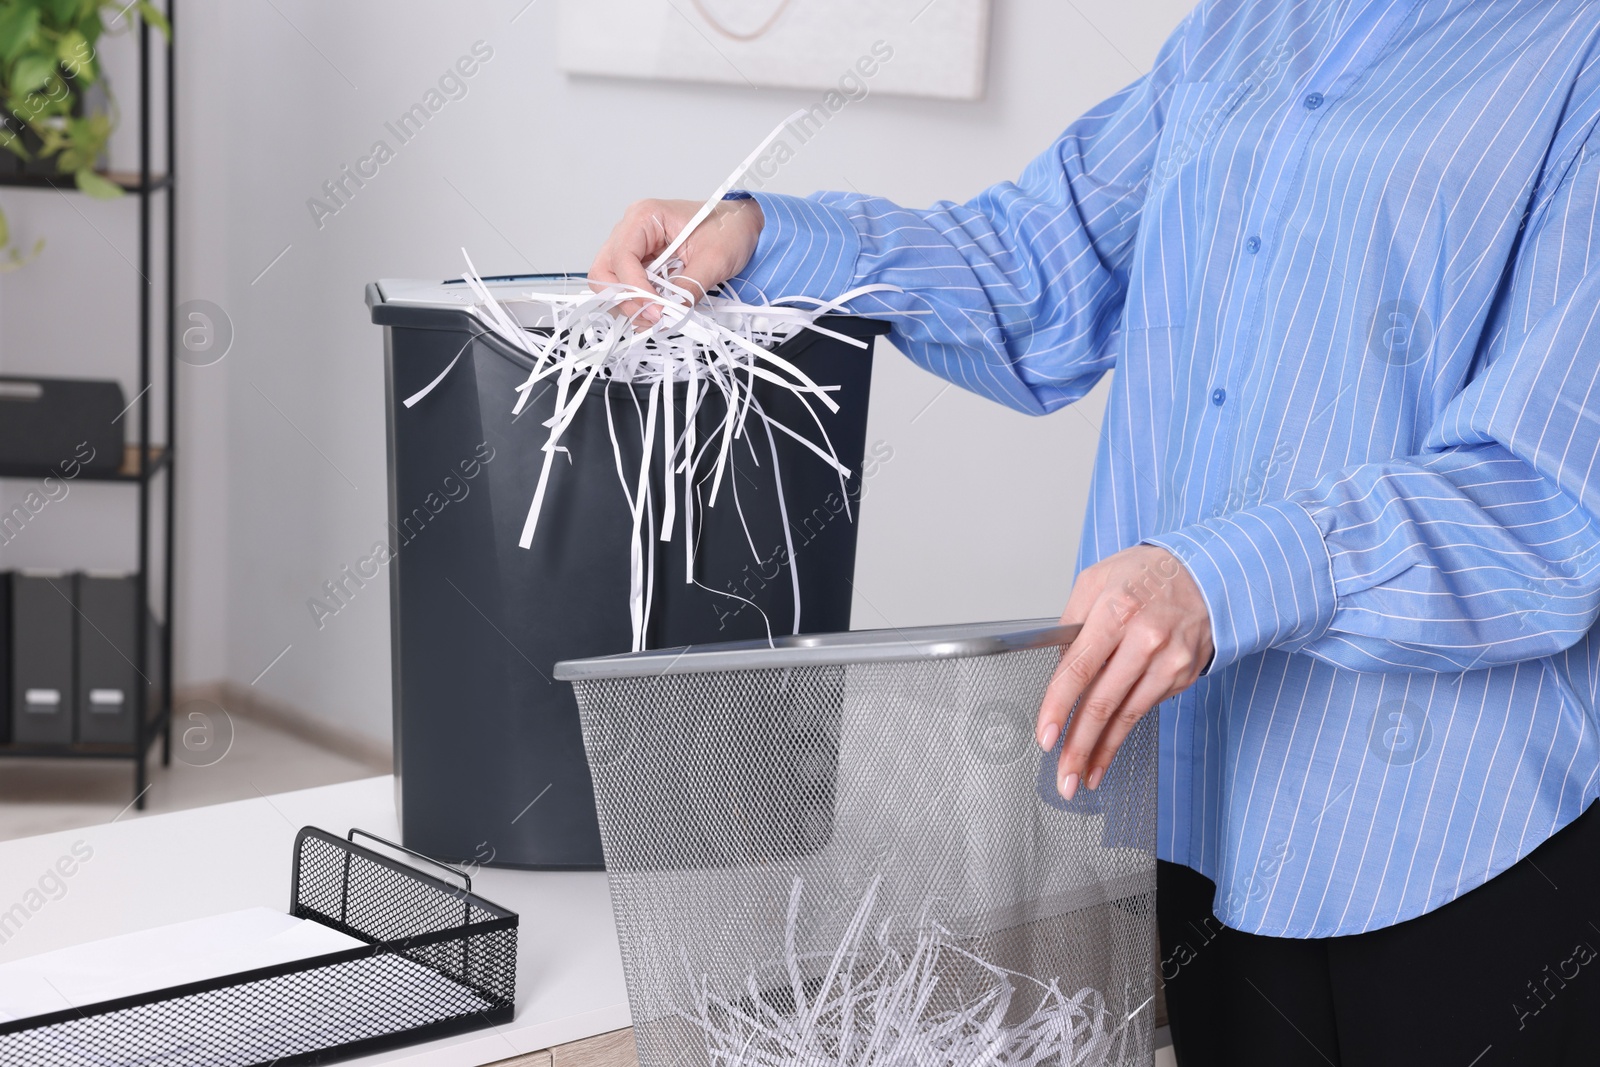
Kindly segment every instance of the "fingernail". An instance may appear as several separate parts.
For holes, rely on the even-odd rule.
[[[1092,770],[1086,782],[1087,787],[1091,792],[1096,791],[1104,777],[1105,772],[1104,768],[1097,767]]]
[[[1049,723],[1038,737],[1038,742],[1043,750],[1048,751],[1053,749],[1060,735],[1061,729],[1060,725],[1055,723]]]
[[[1079,775],[1076,773],[1070,773],[1063,778],[1060,785],[1060,793],[1063,799],[1070,802],[1076,794],[1079,783]]]

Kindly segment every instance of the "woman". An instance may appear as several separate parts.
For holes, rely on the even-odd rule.
[[[1600,813],[1587,810],[1600,791],[1600,641],[1600,133],[1600,11],[1576,0],[1207,0],[1170,37],[1152,72],[1079,119],[1024,175],[964,203],[914,211],[863,195],[746,196],[726,202],[683,253],[688,277],[746,295],[834,297],[862,283],[894,283],[905,295],[864,298],[855,310],[925,311],[895,320],[895,344],[934,373],[1023,411],[1044,414],[1077,399],[1116,368],[1076,578],[1062,621],[1084,625],[1038,715],[1038,743],[1060,747],[1060,792],[1094,789],[1131,725],[1157,706],[1161,717],[1161,961],[1180,1064],[1553,1065],[1600,1062]],[[680,230],[697,204],[651,201],[632,207],[594,263],[594,281],[646,284],[642,266]]]

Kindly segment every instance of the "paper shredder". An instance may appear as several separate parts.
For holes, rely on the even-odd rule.
[[[612,385],[588,400],[563,438],[531,549],[517,544],[538,479],[555,390],[537,391],[520,415],[513,414],[517,387],[529,376],[529,358],[487,330],[465,283],[383,280],[366,287],[373,322],[385,328],[389,528],[365,565],[364,581],[386,566],[390,591],[395,770],[404,844],[432,856],[461,863],[534,869],[600,869],[603,864],[590,772],[573,692],[553,679],[555,662],[625,652],[631,648],[630,565],[633,523],[617,469],[641,469],[643,387]],[[698,518],[694,574],[689,575],[683,538],[652,543],[653,590],[647,645],[658,648],[790,634],[799,596],[800,633],[848,630],[873,338],[889,330],[882,322],[832,315],[824,325],[867,344],[866,350],[808,330],[786,340],[778,351],[822,386],[836,386],[837,413],[816,409],[849,480],[783,434],[757,448],[744,440],[731,452],[730,490]],[[532,296],[586,286],[578,274],[487,278],[491,290],[524,329],[549,332],[551,310]],[[788,391],[757,385],[756,394],[766,414],[802,431],[818,425]],[[700,408],[701,440],[712,440],[727,411],[708,401]],[[658,493],[666,478],[657,447],[651,477]]]

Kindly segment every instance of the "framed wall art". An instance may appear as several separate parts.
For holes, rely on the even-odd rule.
[[[984,94],[991,0],[562,0],[559,60],[563,70],[575,74],[700,81],[738,85],[828,90],[862,81],[866,91],[960,100],[978,99]]]

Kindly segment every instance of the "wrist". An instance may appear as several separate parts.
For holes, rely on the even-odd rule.
[[[813,199],[763,192],[751,194],[751,202],[761,212],[761,223],[751,261],[732,280],[734,291],[744,299],[759,302],[785,297],[808,297],[830,301],[849,291],[855,285],[860,239],[850,218],[844,212]]]
[[[1205,601],[1214,647],[1212,670],[1226,667],[1247,656],[1273,648],[1292,651],[1322,635],[1332,620],[1336,604],[1329,556],[1319,527],[1302,506],[1287,500],[1260,505],[1146,538],[1144,542],[1167,549],[1183,564]]]
[[[729,275],[736,274],[746,266],[754,255],[758,246],[765,220],[759,205],[747,194],[731,193],[723,198],[706,221],[706,226],[714,225],[723,235],[732,260],[728,265]]]
[[[765,218],[759,203],[754,198],[747,197],[729,202],[728,206],[749,238],[749,249],[753,253],[765,225]]]

